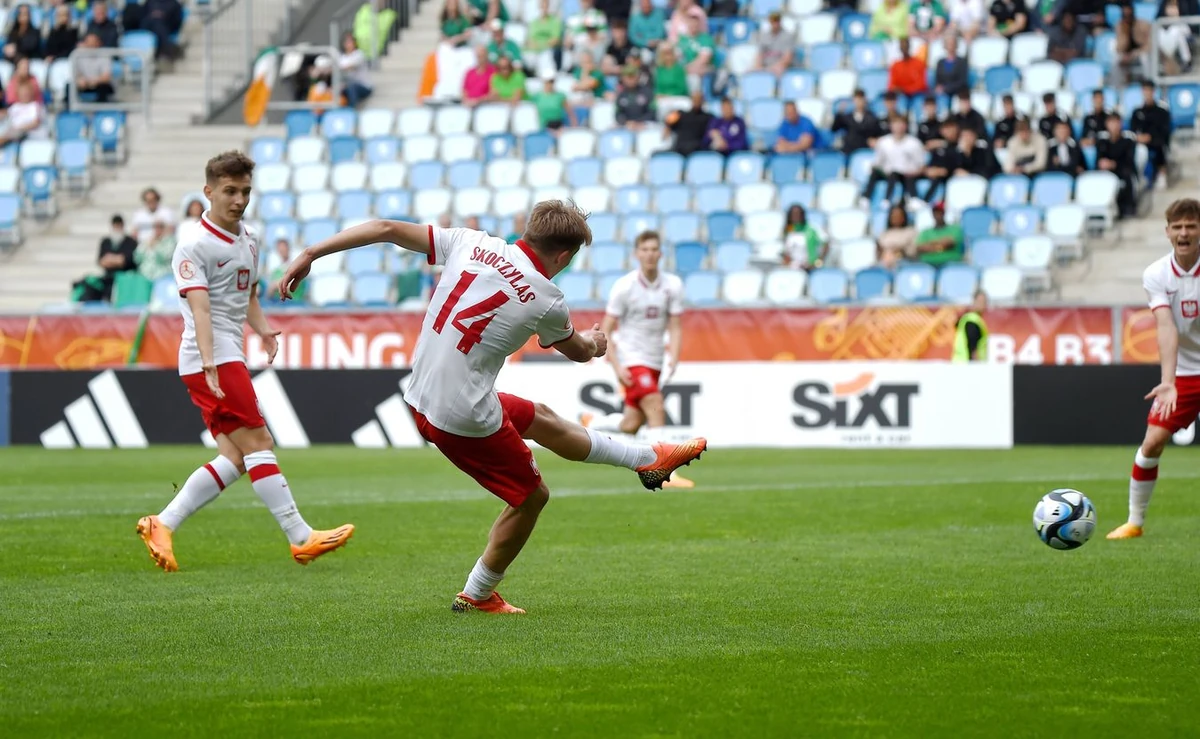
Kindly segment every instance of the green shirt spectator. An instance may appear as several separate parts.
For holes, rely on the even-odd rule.
[[[493,97],[505,101],[519,101],[524,99],[525,95],[526,76],[522,70],[514,70],[511,61],[504,59],[498,67],[496,73],[490,78],[490,92]]]
[[[561,42],[563,33],[563,24],[561,18],[549,15],[545,15],[528,24],[526,44],[526,48],[531,51],[539,52],[555,48]]]
[[[715,42],[712,36],[707,32],[702,32],[695,36],[680,36],[678,46],[683,59],[684,64],[690,64],[699,56],[701,49],[708,49],[711,53],[709,57],[711,61],[715,56]]]
[[[453,39],[459,36],[468,30],[471,26],[467,18],[462,15],[451,17],[444,17],[441,24],[441,34],[447,39]],[[455,43],[456,47],[464,44],[466,40],[460,40]]]
[[[645,2],[639,7],[634,8],[629,16],[628,29],[630,41],[634,46],[642,48],[653,48],[666,38],[666,18],[662,9],[652,6],[649,2]]]
[[[553,89],[551,82],[545,90],[534,95],[532,101],[537,109],[541,126],[545,128],[554,128],[561,127],[566,117],[566,95]]]
[[[483,23],[486,19],[488,14],[490,4],[489,0],[469,0],[468,2],[470,13],[476,19],[475,24]],[[507,9],[503,0],[496,0],[498,7],[496,19],[504,23],[508,22],[509,16]]]
[[[139,247],[135,253],[138,271],[144,278],[153,282],[157,279],[172,275],[172,260],[177,241],[175,235],[168,230],[164,224],[160,229],[160,223],[155,223],[155,235],[152,240]]]
[[[504,38],[500,44],[494,39],[488,43],[487,50],[489,61],[494,64],[502,57],[517,61],[522,60],[522,54],[518,45],[510,39]]]
[[[607,90],[607,81],[605,75],[599,69],[593,68],[589,73],[590,77],[597,81],[597,85],[593,88],[593,94],[595,98],[602,98]],[[576,67],[573,74],[576,80],[580,80],[582,71],[581,67]]]
[[[687,96],[689,92],[686,72],[681,64],[676,62],[669,65],[659,65],[655,71],[655,94],[661,96]]]
[[[874,11],[868,31],[869,38],[877,40],[894,40],[907,37],[909,28],[909,5],[899,0],[886,0]]]
[[[916,247],[920,261],[935,266],[941,266],[948,263],[962,261],[964,240],[961,227],[956,224],[947,224],[944,219],[944,207],[937,203],[933,210],[935,225],[920,232],[916,240]]]
[[[940,18],[942,23],[938,24],[938,31],[948,23],[948,14],[940,0],[912,0],[908,12],[912,20],[913,26],[919,34],[926,34],[935,30],[936,19]]]

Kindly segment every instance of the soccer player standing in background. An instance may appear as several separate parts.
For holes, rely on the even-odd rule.
[[[1180,198],[1166,209],[1166,234],[1173,248],[1172,252],[1153,263],[1144,271],[1143,280],[1150,307],[1156,319],[1157,341],[1161,366],[1161,382],[1145,397],[1153,400],[1144,441],[1136,454],[1130,482],[1129,520],[1107,535],[1109,539],[1128,539],[1142,536],[1145,515],[1157,478],[1160,458],[1172,434],[1193,424],[1200,415],[1200,201]]]
[[[258,237],[241,223],[250,196],[254,162],[240,152],[226,152],[211,159],[206,165],[204,193],[211,205],[198,222],[184,227],[171,263],[180,295],[184,327],[179,352],[179,373],[218,446],[218,457],[194,471],[161,514],[140,518],[136,528],[157,565],[168,572],[179,569],[173,551],[173,531],[248,470],[253,488],[289,538],[293,558],[302,565],[345,544],[355,530],[348,524],[329,531],[314,531],[301,516],[273,451],[273,439],[263,418],[245,361],[243,327],[247,323],[260,335],[270,363],[278,350],[277,335],[268,322],[257,297],[258,265]]]
[[[581,419],[584,425],[601,431],[633,435],[646,425],[650,438],[655,439],[665,432],[666,418],[662,389],[672,377],[677,366],[682,344],[683,282],[677,275],[660,271],[659,267],[662,255],[660,235],[653,231],[645,231],[635,238],[634,255],[639,267],[615,281],[601,326],[611,345],[607,355],[620,384],[624,389],[624,412],[597,417],[585,413]],[[676,474],[664,487],[692,488],[694,483]]]

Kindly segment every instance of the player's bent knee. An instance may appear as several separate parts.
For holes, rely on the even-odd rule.
[[[523,512],[527,512],[536,513],[541,511],[549,501],[550,493],[544,482],[541,482],[526,498],[517,509]]]

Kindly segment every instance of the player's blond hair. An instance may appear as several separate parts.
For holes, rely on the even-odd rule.
[[[644,243],[651,240],[656,241],[661,247],[662,241],[659,233],[654,230],[645,230],[637,235],[634,242],[634,248],[640,247]]]
[[[1187,220],[1200,221],[1200,201],[1192,198],[1184,198],[1173,201],[1168,207],[1165,212],[1166,222],[1169,224],[1183,220]]]
[[[205,170],[206,183],[213,185],[220,179],[226,177],[238,178],[252,176],[255,166],[254,161],[241,151],[231,150],[219,154],[208,161]]]
[[[533,247],[548,254],[552,254],[563,251],[574,251],[581,247],[592,243],[592,233],[587,221],[589,214],[583,210],[572,200],[549,200],[538,203],[533,209],[529,216],[523,239]]]

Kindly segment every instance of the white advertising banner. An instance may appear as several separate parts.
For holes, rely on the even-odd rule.
[[[819,447],[1010,448],[1013,442],[1013,395],[1012,368],[1006,365],[923,362],[769,362],[694,363],[681,365],[663,393],[672,435],[702,435],[716,447]],[[564,416],[576,420],[581,413],[603,414],[621,411],[623,399],[609,365],[603,361],[582,365],[512,363],[502,371],[496,388],[545,404]]]

